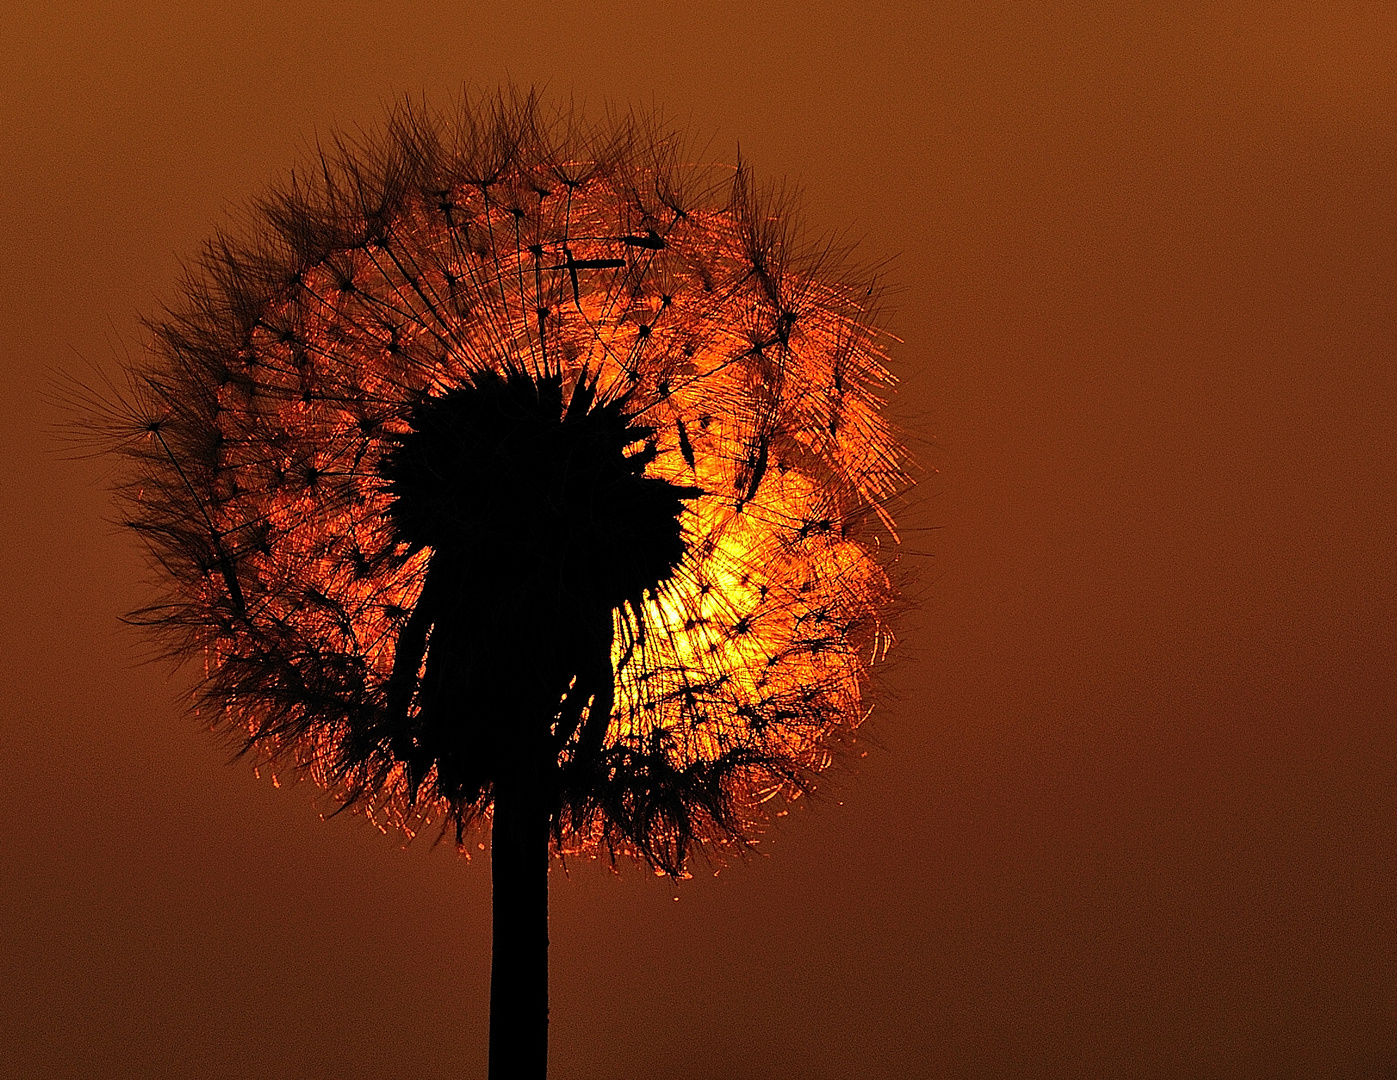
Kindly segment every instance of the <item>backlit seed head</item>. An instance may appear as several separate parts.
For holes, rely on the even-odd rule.
[[[437,115],[401,107],[379,136],[342,144],[259,203],[250,229],[212,241],[170,313],[151,324],[152,344],[128,404],[126,512],[156,558],[165,592],[136,617],[160,630],[173,656],[205,658],[200,705],[261,760],[305,772],[349,804],[413,833],[428,824],[463,833],[489,807],[496,778],[526,759],[546,771],[558,850],[629,852],[675,874],[696,845],[742,842],[770,797],[801,792],[867,710],[868,671],[888,650],[889,567],[897,538],[886,506],[907,485],[902,448],[879,411],[889,381],[868,287],[844,281],[832,257],[801,248],[789,205],[754,192],[748,171],[681,165],[682,143],[648,119],[593,124],[509,92]]]

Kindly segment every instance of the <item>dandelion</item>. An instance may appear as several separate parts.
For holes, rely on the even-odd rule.
[[[802,249],[787,205],[755,192],[748,171],[685,165],[682,141],[645,118],[587,122],[509,91],[439,115],[400,106],[378,136],[342,141],[259,203],[240,236],[218,235],[184,283],[180,302],[156,321],[124,406],[124,510],[153,557],[162,594],[133,617],[157,630],[172,657],[203,661],[197,707],[260,763],[313,778],[343,804],[412,835],[428,828],[464,844],[478,826],[491,829],[494,902],[490,1075],[542,1077],[546,1071],[548,870],[552,857],[584,852],[635,857],[677,877],[695,855],[748,843],[770,800],[798,796],[866,713],[869,670],[888,650],[889,567],[897,538],[886,505],[906,484],[901,448],[879,410],[887,376],[871,291],[837,280],[828,251]]]

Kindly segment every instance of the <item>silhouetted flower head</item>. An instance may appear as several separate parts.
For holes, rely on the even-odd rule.
[[[879,412],[886,375],[870,290],[840,281],[832,259],[800,247],[788,205],[754,194],[747,171],[683,165],[679,140],[635,119],[592,125],[505,94],[437,116],[402,107],[381,135],[338,146],[259,204],[242,236],[212,241],[172,310],[153,323],[150,355],[135,372],[125,507],[157,561],[164,595],[137,616],[160,629],[173,656],[202,658],[201,708],[263,760],[298,769],[386,825],[464,829],[490,807],[495,779],[519,760],[544,764],[558,849],[629,851],[674,874],[696,843],[737,841],[771,796],[800,791],[864,714],[869,669],[888,649],[889,566],[895,535],[885,505],[905,484],[900,447]]]

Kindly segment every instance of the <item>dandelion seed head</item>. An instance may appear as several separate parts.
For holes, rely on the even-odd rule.
[[[893,641],[887,618],[896,535],[887,505],[907,485],[902,448],[880,410],[890,379],[869,290],[799,243],[790,207],[755,192],[748,172],[681,165],[682,141],[642,118],[586,122],[508,93],[438,115],[401,107],[381,135],[337,146],[261,202],[242,238],[215,238],[169,314],[151,324],[153,343],[130,407],[126,511],[159,565],[165,593],[139,616],[162,632],[172,655],[205,658],[199,703],[260,760],[294,768],[377,821],[415,834],[434,826],[463,836],[489,810],[498,763],[526,743],[548,753],[557,850],[635,854],[676,876],[695,847],[740,843],[771,800],[802,792],[865,713],[870,671]]]

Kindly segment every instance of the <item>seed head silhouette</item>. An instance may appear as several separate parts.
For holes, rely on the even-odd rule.
[[[198,708],[259,761],[308,776],[381,824],[466,837],[478,823],[491,828],[494,910],[490,1076],[543,1076],[546,1068],[548,867],[555,853],[627,855],[679,876],[694,853],[745,844],[772,799],[800,794],[866,713],[869,671],[892,643],[886,619],[896,535],[886,505],[906,484],[902,447],[879,412],[887,376],[871,290],[843,283],[829,249],[803,247],[788,203],[755,191],[748,171],[685,165],[682,140],[650,118],[610,118],[597,124],[510,90],[439,114],[402,105],[378,135],[340,140],[260,202],[239,235],[217,235],[183,283],[181,300],[150,324],[150,349],[132,369],[121,422],[125,513],[152,553],[162,595],[132,617],[156,629],[172,657],[203,661]]]

